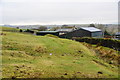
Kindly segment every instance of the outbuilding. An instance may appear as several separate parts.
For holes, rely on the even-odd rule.
[[[63,29],[65,28],[61,29],[57,29],[56,31],[60,32],[59,33],[59,35],[67,34],[68,33],[74,30],[75,29],[69,28],[70,29],[67,28]]]
[[[54,36],[59,36],[59,32],[57,31],[40,31],[33,34],[38,35],[39,35],[43,36],[49,34],[56,35]]]
[[[118,33],[115,33],[115,39],[116,39],[120,40],[120,32],[116,32]]]
[[[103,33],[100,29],[93,27],[80,27],[79,29],[71,31],[71,32],[58,36],[62,38],[66,38],[70,39],[74,37],[92,37],[99,38],[103,38]]]

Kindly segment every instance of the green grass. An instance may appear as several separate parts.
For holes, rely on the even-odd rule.
[[[56,38],[45,36],[38,36],[27,34],[25,34],[17,32],[17,33],[4,30],[7,28],[3,28],[3,30],[5,31],[1,32],[7,35],[2,35],[2,60],[3,78],[10,78],[14,77],[21,78],[62,78],[60,77],[69,78],[94,78],[98,77],[103,78],[117,78],[118,76],[118,70],[117,66],[114,66],[107,63],[97,57],[94,52],[82,44],[78,42],[70,40],[64,39]],[[98,71],[102,72],[104,74],[98,74]],[[94,62],[94,60],[98,61],[99,63]],[[104,64],[105,65],[101,65],[100,63]],[[49,54],[52,53],[52,55]]]

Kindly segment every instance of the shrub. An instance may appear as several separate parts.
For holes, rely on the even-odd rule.
[[[35,33],[34,32],[34,31],[28,29],[23,32]]]
[[[109,39],[99,38],[90,38],[86,37],[80,38],[81,37],[77,38],[79,37],[75,38],[75,36],[73,39],[80,42],[84,42],[92,44],[96,44],[101,46],[108,47],[113,49],[118,50],[120,51],[120,41],[118,40]]]
[[[21,28],[19,32],[23,32]]]

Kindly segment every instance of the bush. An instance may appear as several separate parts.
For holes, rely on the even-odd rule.
[[[21,28],[19,32],[23,32]]]
[[[76,38],[74,37],[73,39],[80,42],[84,42],[92,44],[99,44],[101,46],[108,47],[113,49],[118,50],[120,51],[120,41],[118,40],[109,39],[97,38],[90,38],[86,37],[80,38]]]
[[[35,33],[34,32],[34,31],[27,29],[27,30],[23,32]]]

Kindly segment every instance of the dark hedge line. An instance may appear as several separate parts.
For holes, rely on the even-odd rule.
[[[34,31],[33,31],[28,29],[23,32],[34,33]]]
[[[107,39],[101,38],[86,38],[88,37],[81,38],[75,37],[72,39],[80,42],[87,42],[85,43],[95,44],[101,46],[108,47],[113,49],[118,50],[120,51],[120,40]]]

